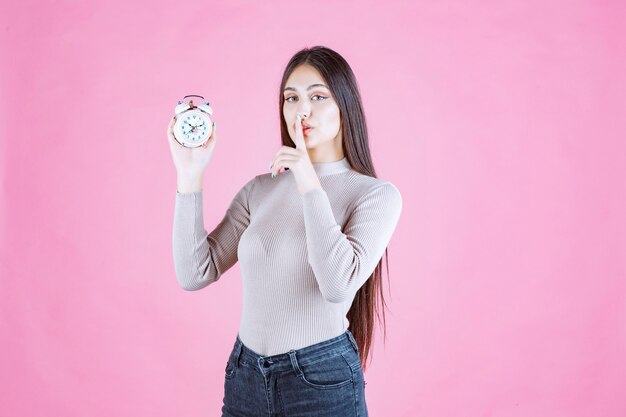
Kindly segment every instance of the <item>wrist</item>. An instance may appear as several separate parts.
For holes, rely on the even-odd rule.
[[[185,174],[179,173],[177,180],[177,191],[180,193],[188,193],[202,191],[203,185],[203,180],[202,175],[194,174],[196,175],[189,174]]]

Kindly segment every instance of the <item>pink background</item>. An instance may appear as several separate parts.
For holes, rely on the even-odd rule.
[[[0,414],[15,416],[217,416],[222,403],[224,367],[238,328],[241,306],[241,279],[237,265],[216,284],[194,293],[178,288],[173,269],[171,237],[176,180],[165,132],[176,102],[186,94],[204,94],[214,107],[220,141],[205,177],[205,223],[212,230],[237,190],[252,176],[262,173],[280,145],[276,99],[281,73],[291,55],[304,46],[325,45],[339,51],[353,67],[362,92],[371,135],[371,147],[379,177],[393,181],[404,195],[403,215],[389,247],[390,277],[384,276],[388,304],[386,345],[379,329],[365,391],[371,416],[569,416],[626,416],[626,223],[625,2],[559,1],[216,2],[194,1],[46,2],[2,2],[0,133],[0,228]]]

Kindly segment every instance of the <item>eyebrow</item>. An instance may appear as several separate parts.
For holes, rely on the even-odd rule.
[[[322,84],[316,83],[318,84],[313,84],[308,87],[307,90],[307,91],[315,87],[322,87],[326,88],[330,90],[329,87],[323,84]],[[292,87],[287,87],[283,90],[285,91],[289,90],[294,91],[296,91],[296,89]]]

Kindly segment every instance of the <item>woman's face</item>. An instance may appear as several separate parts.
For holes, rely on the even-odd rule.
[[[335,140],[341,140],[341,134],[340,111],[325,82],[315,68],[305,64],[297,67],[288,78],[283,93],[283,116],[286,122],[290,136],[295,143],[295,125],[297,112],[308,116],[303,119],[303,127],[308,124],[314,128],[309,131],[303,130],[304,139],[307,149],[316,148],[320,150],[326,148],[330,151],[341,148]]]

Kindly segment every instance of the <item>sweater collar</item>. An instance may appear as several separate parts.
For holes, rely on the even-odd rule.
[[[350,171],[351,167],[346,157],[345,158],[336,161],[315,163],[312,164],[315,170],[318,175],[327,175]]]

